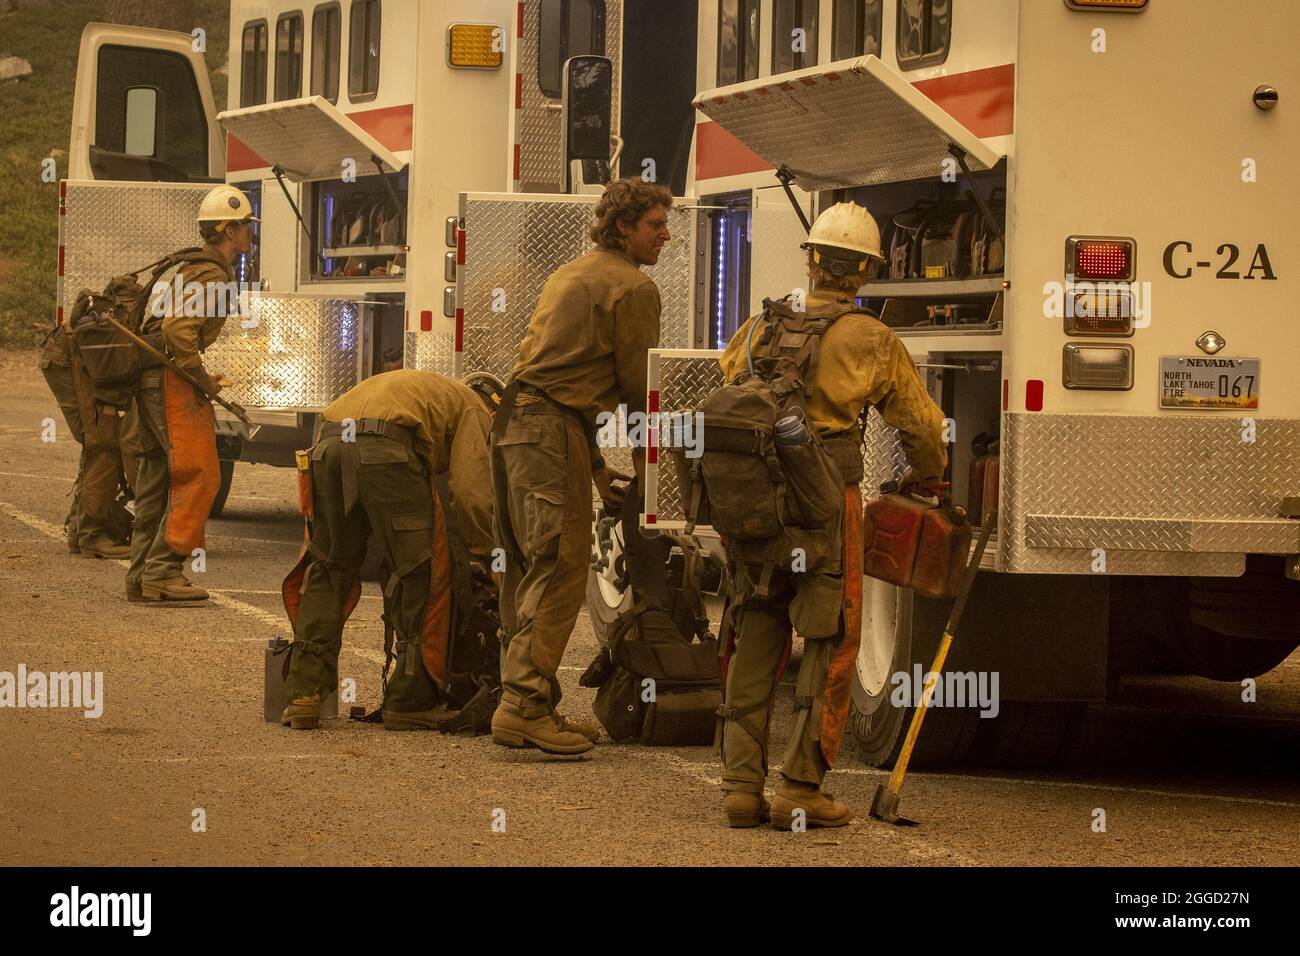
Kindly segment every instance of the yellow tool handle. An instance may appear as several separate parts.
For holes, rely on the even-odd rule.
[[[990,535],[997,522],[996,512],[992,512],[987,518],[979,537],[976,548],[965,571],[957,599],[948,620],[943,636],[927,677],[921,700],[914,713],[902,748],[894,766],[887,788],[892,793],[896,795],[900,792],[911,756],[929,705],[932,699],[959,621],[961,617]]]

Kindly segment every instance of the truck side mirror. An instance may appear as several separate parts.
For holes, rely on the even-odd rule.
[[[593,55],[583,55],[570,58],[565,62],[561,106],[561,124],[564,134],[566,193],[600,192],[611,177],[612,62],[608,57]]]

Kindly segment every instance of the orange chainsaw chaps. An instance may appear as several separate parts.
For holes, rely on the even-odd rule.
[[[451,556],[446,531],[447,526],[440,496],[434,487],[433,498],[435,517],[433,533],[430,588],[421,629],[422,638],[421,652],[424,665],[430,676],[440,688],[445,687],[447,678],[447,662],[452,623],[452,593],[453,589]]]
[[[294,565],[283,581],[281,591],[283,603],[291,625],[295,628],[301,603],[301,594],[307,570],[313,561],[307,550],[307,539],[309,533],[305,527],[303,542]],[[344,601],[342,612],[342,619],[345,623],[358,603],[361,593],[361,583],[359,578],[355,578]]]
[[[187,555],[194,549],[204,547],[206,521],[220,488],[220,466],[216,447],[215,418],[209,401],[168,367],[165,371],[163,390],[169,449],[170,498],[164,538],[167,545],[174,552]]]
[[[845,488],[843,575],[844,579],[843,634],[829,664],[824,692],[820,744],[827,767],[833,767],[841,747],[847,719],[853,675],[861,638],[863,545],[862,532],[862,503],[858,484],[853,484]]]

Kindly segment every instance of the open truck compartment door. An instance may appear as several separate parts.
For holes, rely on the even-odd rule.
[[[420,329],[407,334],[406,365],[461,377],[485,370],[505,380],[510,374],[543,284],[559,267],[593,248],[588,231],[598,196],[503,193],[461,193],[455,270],[456,300],[446,302],[443,316],[420,316]],[[692,199],[677,199],[669,213],[670,238],[657,264],[644,270],[657,284],[662,302],[660,344],[667,347],[686,347],[691,343],[696,319],[696,264],[700,214]],[[611,449],[610,465],[630,471],[630,456],[625,449]]]
[[[705,91],[695,98],[694,106],[777,169],[785,165],[801,188],[810,192],[938,176],[944,160],[951,158],[950,144],[962,148],[972,171],[991,169],[1002,157],[874,54]]]
[[[409,171],[407,165],[370,133],[322,97],[311,96],[222,112],[217,118],[221,128],[261,165],[272,169],[272,178],[263,178],[258,187],[279,215],[292,222],[300,215],[315,247],[304,241],[290,268],[297,285],[324,280],[384,281],[395,287],[404,285],[406,272]]]
[[[249,314],[229,317],[220,337],[206,350],[205,363],[233,380],[223,393],[248,409],[254,421],[300,425],[295,416],[323,407],[358,382],[359,303],[347,299],[264,293],[241,289],[241,305]],[[212,187],[207,184],[65,182],[61,184],[59,228],[60,271],[57,288],[57,319],[62,322],[82,288],[102,289],[110,278],[139,268],[197,242],[195,222],[201,200]],[[218,419],[230,418],[218,410]]]
[[[321,96],[311,96],[302,98],[225,111],[216,116],[223,131],[234,136],[264,160],[267,166],[279,166],[289,180],[299,182],[341,178],[347,161],[354,163],[356,176],[375,171],[372,157],[379,159],[388,171],[396,172],[406,165],[368,132]]]
[[[224,146],[215,121],[216,112],[203,54],[194,51],[191,35],[135,26],[91,22],[84,29],[81,38],[74,93],[69,154],[69,179],[177,182],[218,182],[226,172]]]

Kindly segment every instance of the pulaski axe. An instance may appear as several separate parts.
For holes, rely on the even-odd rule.
[[[255,425],[250,421],[244,408],[240,405],[212,393],[189,372],[182,368],[161,351],[108,314],[104,313],[102,317],[127,336],[147,354],[160,362],[201,393],[208,399],[217,403],[238,418],[246,428],[248,438],[252,439],[260,429],[261,425]]]
[[[870,817],[901,826],[917,826],[919,822],[899,815],[898,810],[900,795],[909,762],[917,740],[928,707],[934,695],[936,686],[992,530],[997,525],[997,512],[987,514],[974,551],[965,570],[958,594],[946,624],[943,636],[928,674],[920,702],[914,711],[902,749],[896,761],[888,783],[877,785],[869,813]]]

